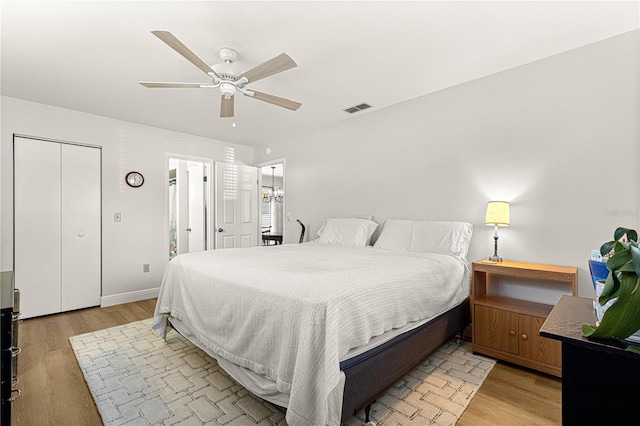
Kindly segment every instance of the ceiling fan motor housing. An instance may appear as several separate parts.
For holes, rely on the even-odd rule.
[[[234,49],[223,47],[218,52],[221,59],[224,63],[231,64],[235,62],[237,58],[237,53]]]

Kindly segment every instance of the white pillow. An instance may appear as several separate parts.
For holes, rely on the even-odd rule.
[[[413,235],[413,229],[414,221],[394,219],[387,219],[378,238],[375,243],[373,248],[395,251],[409,251]]]
[[[415,221],[392,219],[388,219],[385,223],[381,233],[374,247],[380,249],[400,251],[440,253],[451,254],[462,257],[466,257],[473,229],[471,223],[440,221]]]
[[[332,218],[325,221],[318,232],[319,238],[318,243],[347,246],[364,247],[369,243],[372,235],[378,226],[378,224],[370,219],[360,218]]]

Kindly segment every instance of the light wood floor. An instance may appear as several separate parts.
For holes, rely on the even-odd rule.
[[[25,320],[20,323],[19,345],[23,350],[19,357],[19,372],[21,395],[13,404],[13,425],[22,426],[58,425],[65,426],[84,426],[101,425],[101,420],[77,363],[68,339],[71,336],[149,318],[153,314],[155,299],[104,308],[93,308]],[[459,421],[457,425],[561,425],[561,382],[556,378],[499,362],[490,374]]]

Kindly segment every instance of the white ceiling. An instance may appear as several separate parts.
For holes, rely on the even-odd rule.
[[[544,1],[523,2],[519,1],[328,2],[104,1],[1,1],[1,93],[8,96],[241,144],[256,145],[264,139],[334,123],[639,28],[638,2]],[[140,80],[208,83],[206,75],[149,32],[155,29],[168,30],[205,61],[213,65],[220,62],[217,52],[220,47],[232,47],[239,52],[236,68],[239,74],[285,51],[297,62],[298,67],[256,82],[250,88],[301,102],[303,107],[294,112],[242,96],[235,100],[235,119],[219,119],[220,93],[205,89],[148,89],[137,84]],[[374,108],[351,115],[341,110],[366,101]]]

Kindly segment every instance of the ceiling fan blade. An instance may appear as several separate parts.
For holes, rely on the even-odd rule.
[[[297,66],[297,65],[285,52],[247,71],[237,77],[237,81],[243,77],[245,77],[251,82],[288,70]]]
[[[220,117],[225,118],[234,117],[234,96],[232,96],[228,98],[225,97],[225,95],[221,95]]]
[[[159,30],[150,31],[182,56],[208,75],[212,73],[216,78],[220,79],[220,76],[211,67],[188,48],[171,33],[167,31]]]
[[[207,88],[211,87],[212,88],[216,86],[197,83],[182,83],[160,82],[139,82],[139,84],[148,88]]]
[[[252,95],[245,93],[245,95],[285,108],[294,111],[298,109],[302,104],[298,102],[292,101],[287,99],[272,95],[253,90],[250,91],[254,93]]]

